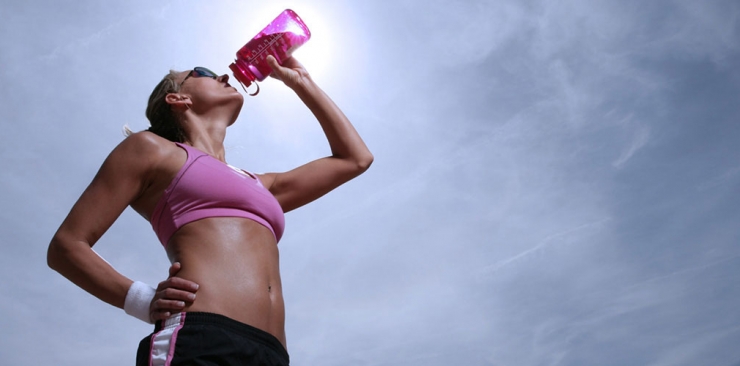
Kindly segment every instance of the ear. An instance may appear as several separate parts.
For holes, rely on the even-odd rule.
[[[177,93],[168,93],[165,98],[165,101],[171,106],[185,107],[188,105],[192,104],[192,102],[189,97],[189,96]]]

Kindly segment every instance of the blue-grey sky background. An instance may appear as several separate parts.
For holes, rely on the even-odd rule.
[[[284,8],[293,8],[313,30],[313,38],[295,54],[353,122],[377,158],[368,172],[316,202],[287,215],[287,231],[280,244],[289,349],[293,365],[714,365],[740,366],[740,15],[739,1],[535,0],[397,1],[3,1],[0,5],[0,165],[0,246],[0,363],[4,365],[132,365],[137,344],[152,328],[87,294],[46,266],[46,248],[54,232],[110,151],[122,140],[121,126],[145,130],[144,106],[152,89],[169,69],[186,70],[200,64],[226,74],[236,51]],[[282,171],[329,153],[319,126],[296,96],[278,81],[267,80],[257,98],[246,97],[242,113],[226,139],[228,162],[256,172]],[[153,284],[165,279],[169,263],[148,223],[128,209],[93,249],[126,276]]]

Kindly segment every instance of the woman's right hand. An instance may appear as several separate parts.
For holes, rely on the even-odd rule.
[[[166,319],[173,314],[182,311],[186,306],[191,304],[195,299],[198,286],[195,282],[176,277],[177,272],[181,269],[181,265],[178,261],[170,266],[168,279],[159,283],[157,287],[155,296],[150,304],[150,320],[153,322]]]
[[[306,83],[306,80],[310,80],[310,76],[308,72],[299,61],[292,57],[285,59],[281,65],[274,56],[268,55],[266,59],[267,63],[272,69],[271,77],[281,81],[287,86],[293,89],[301,85]]]

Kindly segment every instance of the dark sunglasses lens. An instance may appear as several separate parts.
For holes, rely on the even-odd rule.
[[[202,67],[197,67],[193,69],[195,73],[198,77],[204,77],[217,78],[218,76],[216,73],[206,68]]]

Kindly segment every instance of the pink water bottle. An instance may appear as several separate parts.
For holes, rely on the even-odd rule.
[[[247,94],[253,96],[259,94],[259,86],[255,81],[263,81],[273,71],[265,59],[269,55],[273,55],[280,64],[291,56],[294,51],[310,39],[311,35],[308,28],[298,15],[293,11],[288,9],[283,12],[237,52],[235,62],[228,65],[235,77],[242,85],[245,90],[254,82],[257,87],[256,92]]]

